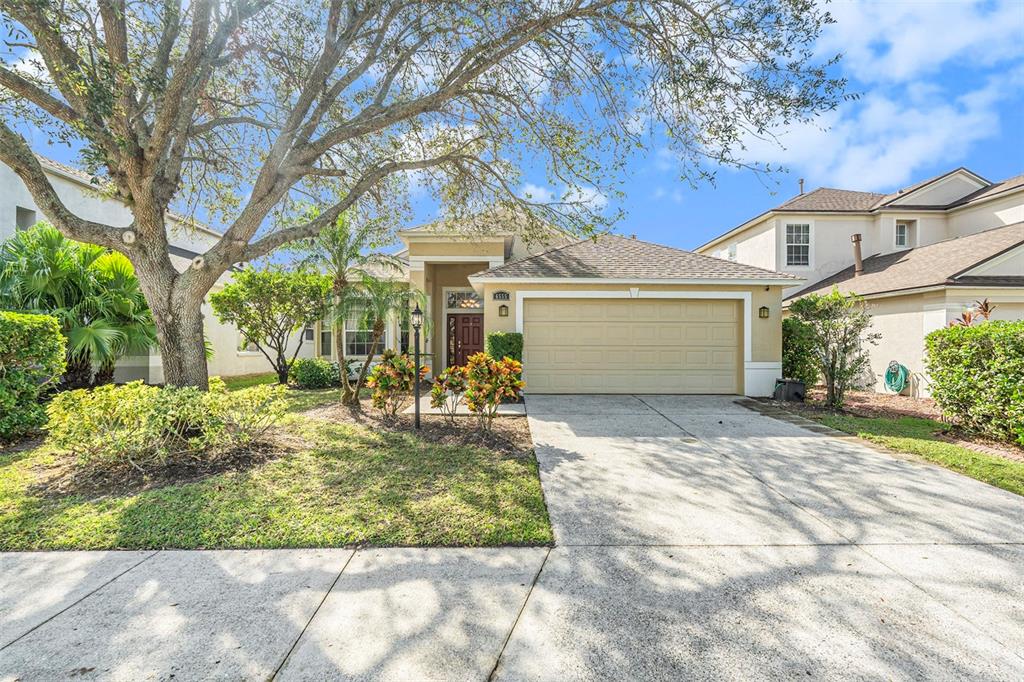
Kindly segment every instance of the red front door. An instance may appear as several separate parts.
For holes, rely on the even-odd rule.
[[[468,357],[483,350],[483,316],[479,314],[448,314],[447,355],[448,366],[465,365]]]

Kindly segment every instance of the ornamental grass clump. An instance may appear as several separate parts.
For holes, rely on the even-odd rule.
[[[399,408],[415,387],[415,382],[425,376],[427,369],[424,365],[417,371],[414,361],[406,354],[397,354],[393,351],[387,350],[381,355],[381,360],[371,371],[366,382],[368,387],[372,388],[371,401],[373,406],[381,411],[384,416],[392,418],[396,417]]]
[[[135,472],[147,474],[164,467],[208,463],[234,453],[260,439],[284,415],[287,405],[284,386],[264,384],[229,393],[223,381],[216,377],[210,380],[210,390],[205,392],[193,387],[154,387],[138,381],[119,386],[108,385],[59,393],[46,409],[49,419],[47,443],[56,450],[74,455],[77,463],[86,473],[118,476]]]
[[[454,424],[458,407],[463,401],[464,395],[468,387],[466,367],[454,366],[445,369],[436,377],[431,389],[431,406],[440,410],[449,423]]]
[[[478,353],[469,357],[465,368],[467,379],[465,398],[468,410],[478,415],[480,427],[486,431],[490,429],[499,405],[505,400],[518,400],[525,383],[520,379],[522,372],[522,363],[507,357],[497,360],[485,353]]]

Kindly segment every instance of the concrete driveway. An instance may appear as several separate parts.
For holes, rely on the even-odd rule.
[[[530,397],[529,417],[557,542],[554,548],[15,553],[0,555],[0,680],[103,679],[275,679],[510,680],[749,678],[1023,679],[1024,660],[1024,499],[930,465],[908,462],[752,412],[728,398],[655,396]]]
[[[556,540],[498,666],[497,677],[509,679],[634,678],[946,678],[1021,679],[1024,675],[1024,508],[1023,498],[930,465],[909,462],[756,413],[725,397],[657,396],[532,396],[529,402],[530,421]]]

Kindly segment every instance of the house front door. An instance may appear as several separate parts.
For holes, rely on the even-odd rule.
[[[483,316],[479,314],[448,314],[447,352],[447,366],[465,365],[468,357],[472,355],[483,351]]]

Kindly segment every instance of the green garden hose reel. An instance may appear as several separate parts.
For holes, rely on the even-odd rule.
[[[894,360],[889,363],[884,376],[884,381],[886,388],[895,393],[900,393],[906,386],[910,374],[907,367]]]

